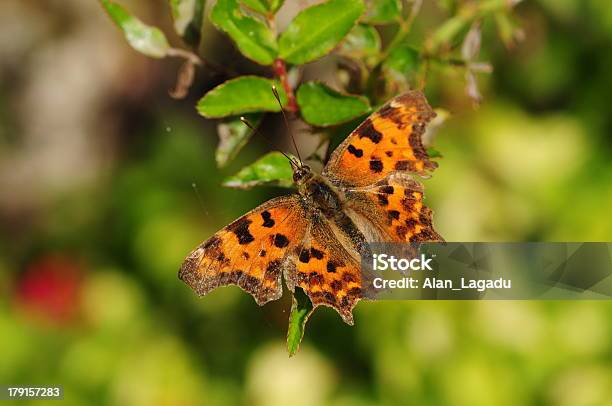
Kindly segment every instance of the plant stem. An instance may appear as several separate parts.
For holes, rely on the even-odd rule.
[[[274,70],[275,74],[279,79],[287,96],[287,110],[293,113],[298,112],[298,107],[293,90],[290,84],[289,84],[287,71],[285,61],[279,58],[274,61]]]
[[[194,53],[190,51],[178,48],[171,48],[167,50],[167,55],[173,57],[180,57],[185,59],[189,61],[195,65],[201,66],[206,64],[199,56]]]

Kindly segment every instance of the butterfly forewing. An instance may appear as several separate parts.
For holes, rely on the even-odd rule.
[[[306,220],[297,195],[272,199],[243,216],[218,232],[198,247],[187,257],[180,270],[179,277],[202,296],[219,286],[234,284],[251,294],[260,305],[281,297],[282,291],[281,276],[289,251],[302,241],[306,227]]]
[[[345,185],[364,186],[380,181],[393,171],[410,172],[423,175],[436,168],[437,164],[430,160],[423,145],[422,140],[426,124],[436,115],[433,111],[422,94],[416,91],[412,91],[390,101],[367,119],[354,131],[347,138],[332,154],[323,174],[332,180]]]

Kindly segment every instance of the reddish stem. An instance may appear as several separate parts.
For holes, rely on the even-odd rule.
[[[286,109],[289,111],[294,113],[298,111],[298,107],[293,90],[290,85],[288,79],[287,71],[285,61],[281,59],[276,59],[274,62],[274,70],[275,74],[279,79],[287,96],[287,104]]]

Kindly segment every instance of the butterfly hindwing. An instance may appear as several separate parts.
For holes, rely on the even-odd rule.
[[[443,241],[442,237],[434,230],[432,222],[432,210],[423,204],[423,186],[408,174],[394,173],[370,186],[358,188],[346,189],[346,205],[367,220],[377,229],[379,241],[412,242]]]
[[[295,286],[302,288],[310,299],[314,308],[320,305],[332,307],[338,312],[346,323],[353,325],[352,309],[362,297],[360,262],[359,258],[354,250],[346,249],[333,232],[325,219],[315,217],[302,243],[295,247],[290,271],[287,276],[287,287],[293,291]]]
[[[389,174],[396,171],[405,171],[423,175],[437,167],[436,163],[430,160],[422,143],[422,139],[427,123],[436,116],[421,92],[413,91],[393,99],[368,118],[355,130],[348,137],[331,155],[329,162],[323,171],[323,175],[333,180],[346,185],[361,186],[372,184],[384,178]]]
[[[180,270],[179,277],[200,295],[204,295],[217,287],[234,284],[251,294],[259,305],[281,298],[282,292],[281,276],[289,253],[303,239],[306,228],[306,221],[297,194],[272,199],[243,216],[215,234],[199,246],[187,257]]]

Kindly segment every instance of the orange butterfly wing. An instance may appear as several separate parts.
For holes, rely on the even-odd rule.
[[[442,237],[434,230],[432,222],[432,210],[423,204],[423,186],[407,174],[395,173],[372,185],[360,188],[346,189],[347,203],[348,207],[370,222],[378,230],[379,242],[410,242],[443,241]]]
[[[353,257],[332,231],[327,220],[314,214],[311,226],[303,241],[295,250],[295,255],[291,263],[292,271],[288,273],[287,286],[293,292],[296,285],[304,290],[313,304],[313,309],[320,305],[332,307],[338,312],[346,323],[352,325],[353,321],[352,310],[356,303],[362,298],[360,260],[356,251],[352,250]]]
[[[338,181],[346,185],[359,186],[369,185],[381,180],[391,173],[397,171],[406,171],[423,175],[437,167],[436,163],[430,160],[422,143],[422,139],[427,123],[436,116],[421,92],[413,91],[393,99],[368,118],[355,130],[346,139],[332,154],[322,174],[332,180]]]
[[[307,227],[307,223],[297,194],[272,199],[246,214],[215,234],[195,249],[185,260],[179,272],[179,277],[199,294],[203,295],[220,286],[235,284],[253,296],[259,306],[282,297],[281,275],[293,248],[302,241]]]

